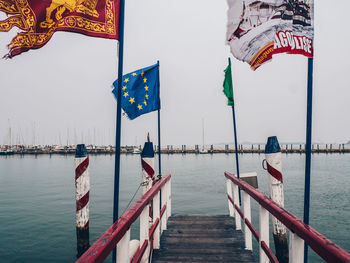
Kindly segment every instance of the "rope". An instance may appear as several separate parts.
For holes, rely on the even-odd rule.
[[[129,207],[131,203],[134,199],[139,190],[141,186],[146,186],[148,184],[149,180],[147,181],[141,182],[133,196],[127,205],[122,214],[124,214]]]
[[[122,214],[124,214],[129,207],[131,203],[135,197],[139,190],[142,185],[143,187],[144,182],[142,182],[138,187],[136,191],[131,199],[124,210]]]

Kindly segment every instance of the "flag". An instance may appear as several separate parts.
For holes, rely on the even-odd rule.
[[[130,120],[132,120],[141,115],[154,111],[159,110],[160,108],[159,87],[160,89],[159,78],[159,63],[155,64],[155,65],[138,70],[125,75],[124,75],[122,80],[121,97],[122,97],[121,106],[124,111],[127,115]],[[118,79],[113,84],[114,88],[112,92],[117,99],[118,85]]]
[[[14,27],[18,27],[21,31],[12,40],[8,46],[10,51],[4,58],[11,58],[31,49],[37,49],[43,47],[51,38],[54,33],[58,31],[67,31],[79,33],[89,36],[114,39],[118,39],[119,5],[119,0],[24,0],[0,0],[0,10],[8,15],[8,18],[0,22],[0,32],[8,32]]]
[[[272,55],[280,53],[300,54],[310,58],[313,58],[313,37],[314,33],[313,26],[313,0],[267,0],[263,1],[247,0],[228,0],[229,10],[228,9],[227,43],[230,47],[232,54],[239,60],[249,63],[252,69],[254,70],[264,63],[272,59]]]
[[[224,69],[225,75],[225,77],[223,85],[223,91],[226,96],[228,100],[228,105],[230,106],[234,106],[233,93],[233,86],[231,70],[231,63],[229,63],[229,64],[225,70]]]

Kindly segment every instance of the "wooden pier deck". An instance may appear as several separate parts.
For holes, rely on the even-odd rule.
[[[235,230],[234,220],[227,215],[177,215],[169,217],[167,230],[164,231],[161,237],[160,250],[154,250],[152,260],[153,263],[174,262],[249,262],[255,262],[252,252],[244,249],[244,237],[242,232]]]

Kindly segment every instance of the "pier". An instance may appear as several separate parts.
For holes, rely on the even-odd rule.
[[[75,146],[60,146],[54,145],[38,146],[15,145],[17,146],[0,146],[0,155],[14,155],[12,154],[27,155],[53,154],[68,155],[74,155],[76,150]],[[350,144],[313,144],[311,151],[313,153],[323,153],[327,154],[338,153],[350,153]],[[198,145],[182,145],[180,146],[168,145],[160,150],[162,154],[204,154],[198,149],[202,148]],[[265,144],[242,144],[238,146],[238,153],[243,154],[263,154],[265,151]],[[231,145],[228,144],[224,145],[206,145],[204,148],[209,154],[224,153],[228,154],[231,153],[235,153],[235,148]],[[281,152],[288,154],[305,154],[305,144],[285,144],[281,143]],[[87,152],[90,154],[115,154],[115,147],[111,146],[103,146],[87,145]],[[141,146],[121,146],[121,154],[138,154],[141,149]],[[155,153],[158,153],[158,146],[154,144],[154,149]]]
[[[228,206],[229,213],[225,215],[172,215],[171,202],[171,175],[164,176],[159,180],[132,206],[79,258],[75,263],[92,263],[103,262],[113,250],[117,246],[117,254],[116,258],[118,263],[155,262],[254,262],[252,241],[254,237],[258,244],[259,262],[266,263],[271,262],[275,263],[279,262],[270,248],[270,234],[269,227],[271,218],[274,217],[282,223],[289,231],[289,263],[296,263],[304,262],[304,242],[308,245],[317,255],[325,261],[331,263],[350,263],[350,254],[287,210],[281,207],[271,199],[234,175],[225,171]],[[259,229],[251,223],[251,199],[257,202],[259,206]],[[139,239],[130,241],[130,233],[132,226],[140,217]],[[242,206],[239,201],[239,187],[242,193]]]
[[[167,230],[163,232],[160,243],[160,249],[153,251],[152,262],[156,263],[175,262],[255,262],[252,251],[245,250],[244,239],[244,235],[240,230],[236,230],[232,219],[227,215],[174,215],[169,218]]]

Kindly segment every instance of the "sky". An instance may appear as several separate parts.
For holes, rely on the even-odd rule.
[[[306,112],[307,58],[299,55],[276,54],[272,60],[253,72],[246,63],[234,59],[225,43],[227,4],[225,0],[127,0],[125,18],[124,74],[160,61],[161,103],[161,145],[189,145],[202,144],[203,122],[204,124],[204,144],[233,143],[232,111],[222,93],[223,73],[229,56],[232,62],[238,142],[266,143],[267,137],[276,135],[280,142],[305,142]],[[90,37],[68,32],[57,32],[43,48],[29,51],[9,60],[0,60],[1,83],[0,90],[0,144],[9,144],[9,127],[11,127],[11,143],[38,144],[62,144],[91,143],[101,145],[115,144],[116,102],[111,92],[111,85],[117,77],[117,41]],[[315,46],[312,141],[319,143],[344,143],[350,140],[350,123],[348,119],[350,111],[350,86],[348,81],[350,62],[348,47],[350,40],[349,23],[347,19],[350,2],[346,0],[332,1],[315,1]],[[131,121],[122,117],[122,145],[142,145],[149,131],[152,140],[157,142],[157,112],[152,112]],[[0,56],[7,54],[6,46],[19,30],[14,29],[7,33],[0,32]],[[2,13],[0,19],[6,18]]]

